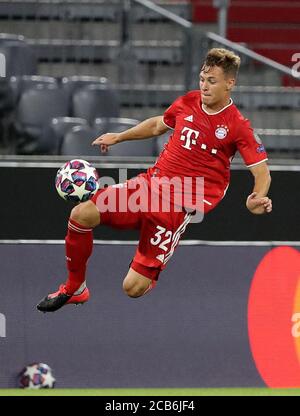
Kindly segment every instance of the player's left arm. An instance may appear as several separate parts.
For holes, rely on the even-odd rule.
[[[258,164],[249,168],[254,178],[254,187],[252,192],[247,198],[246,202],[246,206],[252,214],[261,214],[270,213],[272,210],[272,200],[268,196],[267,197],[271,182],[271,177],[270,172],[268,166],[266,162],[262,162]]]

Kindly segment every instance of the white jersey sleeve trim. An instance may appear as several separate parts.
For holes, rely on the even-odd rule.
[[[163,124],[168,128],[173,130],[175,129],[171,127],[166,124],[162,118],[162,120]]]
[[[265,159],[264,159],[256,163],[248,165],[245,166],[249,167],[247,168],[255,166],[259,164],[268,160],[268,158],[267,158]]]

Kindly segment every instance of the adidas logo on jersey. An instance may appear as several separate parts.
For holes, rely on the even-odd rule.
[[[192,115],[185,117],[184,120],[191,122],[193,122],[193,115]]]

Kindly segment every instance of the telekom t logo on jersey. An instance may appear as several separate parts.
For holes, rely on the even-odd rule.
[[[196,145],[197,143],[197,139],[199,135],[199,131],[197,131],[187,127],[184,127],[181,132],[181,135],[180,140],[184,141],[185,143],[181,146],[189,150],[192,150],[191,145]]]

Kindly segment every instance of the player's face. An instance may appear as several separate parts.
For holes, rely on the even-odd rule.
[[[222,68],[217,66],[211,67],[203,67],[200,73],[200,88],[202,101],[206,106],[211,107],[223,106],[227,105],[230,96],[230,92],[234,84],[234,79],[231,78],[225,75]]]

